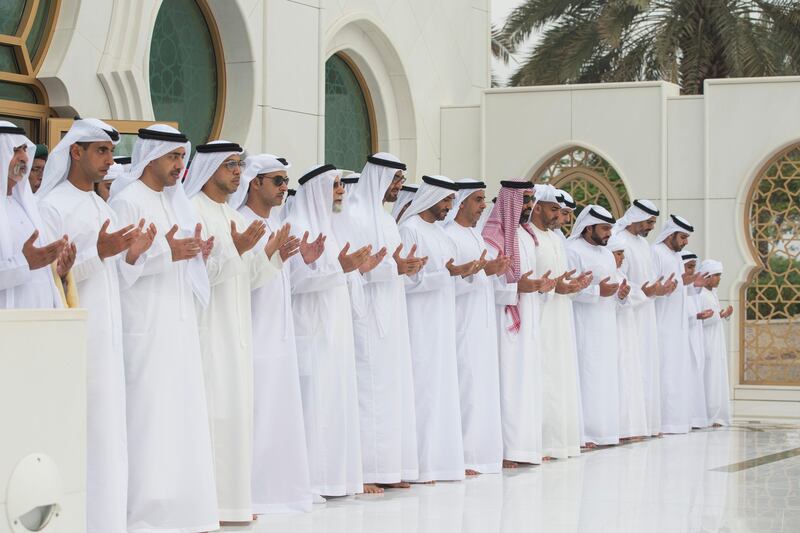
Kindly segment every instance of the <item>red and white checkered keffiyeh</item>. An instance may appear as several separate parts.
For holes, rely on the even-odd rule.
[[[511,264],[506,274],[506,280],[509,284],[518,282],[522,274],[521,269],[517,228],[520,224],[520,219],[523,206],[523,193],[530,189],[522,189],[501,187],[494,207],[482,232],[485,241],[499,252],[511,259]],[[512,324],[508,328],[509,332],[518,333],[521,325],[519,310],[517,305],[507,305],[505,311],[511,316]],[[521,225],[530,235],[538,247],[538,242],[530,223],[526,223]]]

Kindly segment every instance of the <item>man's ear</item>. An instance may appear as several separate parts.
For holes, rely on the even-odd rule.
[[[71,160],[79,160],[83,153],[83,148],[75,142],[70,147],[69,151]]]

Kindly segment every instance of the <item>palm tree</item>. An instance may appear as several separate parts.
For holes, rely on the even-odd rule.
[[[511,47],[500,29],[492,25],[491,28],[491,52],[493,57],[504,64],[508,64],[512,53]],[[499,84],[495,77],[494,72],[492,72],[491,79],[491,86],[494,87],[498,86]]]
[[[666,80],[679,84],[684,94],[702,94],[704,80],[710,78],[792,75],[800,73],[800,0],[526,0],[508,16],[500,34],[515,52],[533,32],[542,32],[541,39],[510,80],[511,85],[527,85],[652,80]]]

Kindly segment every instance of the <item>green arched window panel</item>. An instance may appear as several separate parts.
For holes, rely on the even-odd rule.
[[[48,18],[48,14],[52,8],[53,0],[40,0],[37,9],[31,30],[26,40],[26,45],[28,49],[31,59],[37,56],[44,37],[47,26]]]
[[[364,166],[367,157],[373,150],[373,135],[371,119],[371,104],[357,75],[347,60],[337,53],[327,60],[325,71],[325,161],[340,168],[358,171]]]
[[[35,92],[29,87],[25,85],[16,84],[0,80],[0,99],[12,100],[13,101],[37,104],[37,98]]]
[[[186,133],[194,146],[206,142],[212,134],[217,120],[219,92],[223,83],[218,67],[222,63],[216,55],[222,51],[217,50],[209,23],[197,0],[171,0],[162,2],[156,20],[151,43],[149,67],[150,94],[156,121],[177,121],[182,131]]]
[[[2,0],[0,3],[0,33],[7,35],[15,35],[22,18],[26,3],[26,0]]]

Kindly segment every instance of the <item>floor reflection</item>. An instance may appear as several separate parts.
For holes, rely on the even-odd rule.
[[[503,475],[485,475],[458,483],[439,483],[433,486],[417,485],[408,490],[392,490],[383,495],[358,496],[332,500],[307,514],[262,516],[254,526],[225,529],[245,533],[445,533],[536,532],[559,533],[650,532],[688,533],[703,532],[800,532],[800,455],[788,453],[782,458],[763,464],[759,458],[800,448],[800,426],[740,424],[736,426],[665,437],[589,452],[575,459],[550,462],[542,466],[506,470]],[[730,466],[756,459],[740,468]]]

